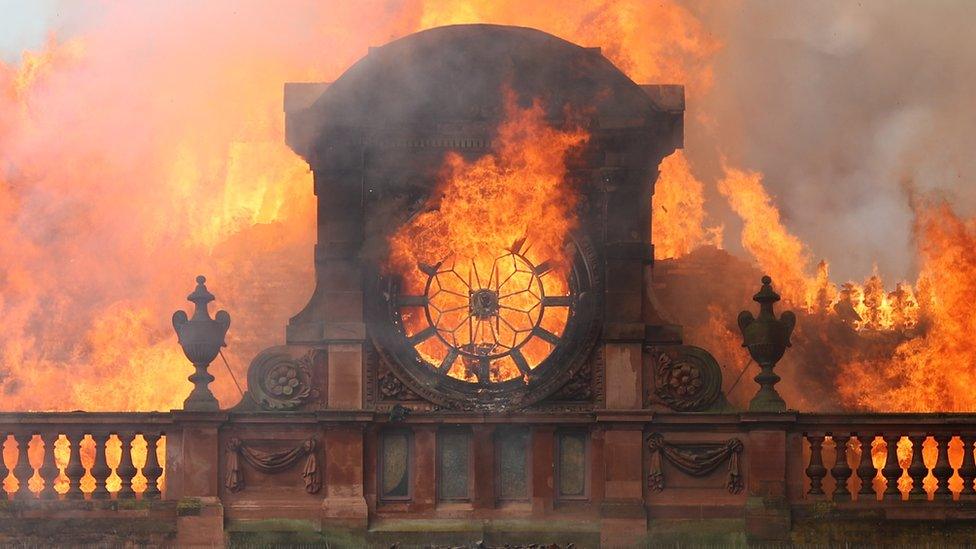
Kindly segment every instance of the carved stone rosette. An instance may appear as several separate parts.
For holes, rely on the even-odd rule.
[[[419,400],[419,397],[408,388],[405,385],[396,375],[387,370],[377,381],[378,391],[381,396],[382,400],[403,401],[412,401]]]
[[[722,393],[722,370],[712,356],[706,350],[693,346],[681,345],[676,346],[648,347],[653,359],[654,386],[648,397],[648,402],[659,402],[676,411],[702,411],[717,403]]]
[[[248,372],[248,390],[250,398],[262,409],[277,411],[285,411],[298,409],[319,396],[313,382],[313,364],[317,350],[311,349],[298,358],[285,347],[270,348],[257,356],[250,366]]]
[[[733,438],[721,443],[690,443],[676,444],[666,442],[661,434],[655,433],[648,436],[648,445],[650,456],[648,487],[652,492],[661,492],[665,486],[663,464],[665,460],[684,473],[696,477],[706,476],[723,463],[728,460],[728,471],[726,487],[730,494],[738,494],[744,487],[739,466],[739,461],[744,447],[740,439]]]

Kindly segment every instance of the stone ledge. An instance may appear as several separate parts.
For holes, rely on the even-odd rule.
[[[67,539],[74,545],[120,546],[126,544],[157,546],[173,545],[177,535],[176,506],[174,501],[154,501],[145,503],[133,500],[109,501],[76,501],[72,500],[42,501],[5,501],[0,503],[0,545],[46,546],[63,545]]]

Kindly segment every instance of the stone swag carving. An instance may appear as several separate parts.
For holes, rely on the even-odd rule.
[[[744,447],[740,439],[733,438],[721,443],[690,443],[676,444],[666,442],[661,434],[655,433],[648,436],[648,446],[650,453],[650,460],[648,480],[648,487],[653,492],[661,492],[665,486],[665,480],[662,463],[666,461],[684,473],[696,477],[706,476],[728,460],[728,471],[726,487],[730,494],[737,494],[744,488],[739,466],[739,461]]]
[[[245,478],[239,462],[240,458],[259,471],[266,474],[274,474],[287,470],[297,463],[304,457],[306,461],[301,473],[305,483],[305,491],[310,494],[317,494],[321,488],[321,473],[318,467],[316,452],[317,443],[315,438],[309,438],[301,442],[298,446],[288,449],[276,451],[269,451],[254,447],[249,443],[236,438],[231,438],[227,445],[226,471],[225,486],[232,492],[239,492],[245,488]]]

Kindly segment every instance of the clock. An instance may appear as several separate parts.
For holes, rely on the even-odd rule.
[[[381,276],[373,293],[370,328],[377,350],[397,376],[416,393],[442,407],[465,409],[499,409],[525,406],[543,399],[564,384],[591,352],[595,339],[598,290],[593,247],[585,237],[577,235],[567,238],[560,259],[542,257],[532,249],[532,242],[522,239],[490,255],[471,257],[459,251],[432,263],[419,263],[415,272]]]

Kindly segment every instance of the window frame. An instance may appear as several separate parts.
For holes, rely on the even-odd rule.
[[[414,446],[414,434],[412,430],[408,429],[397,428],[380,430],[380,438],[377,473],[377,495],[379,500],[383,502],[399,502],[412,501],[414,493],[414,471],[415,467]],[[407,480],[407,486],[406,495],[384,495],[384,475],[386,468],[386,452],[387,436],[401,435],[405,437],[406,443],[407,460],[405,473]]]
[[[555,434],[555,453],[554,466],[555,470],[554,499],[558,501],[586,501],[590,499],[590,491],[591,449],[590,451],[591,439],[590,434],[587,430],[579,428],[557,430]],[[583,461],[582,465],[583,485],[582,494],[565,494],[561,493],[562,477],[562,465],[563,439],[568,436],[577,436],[583,438]]]
[[[533,431],[530,427],[521,425],[506,425],[496,428],[494,435],[494,476],[496,501],[503,504],[512,503],[525,503],[531,501],[532,493],[532,472],[533,456],[532,449]],[[501,472],[502,460],[500,459],[502,442],[503,438],[514,433],[525,433],[525,494],[521,497],[506,497],[501,495]]]
[[[435,496],[438,503],[454,504],[461,503],[471,503],[474,498],[474,453],[473,434],[470,428],[457,426],[438,428],[435,437],[435,469],[434,473],[435,483]],[[442,462],[443,436],[449,434],[462,435],[466,438],[467,446],[467,461],[466,466],[467,472],[466,493],[464,497],[444,497],[441,492]]]

